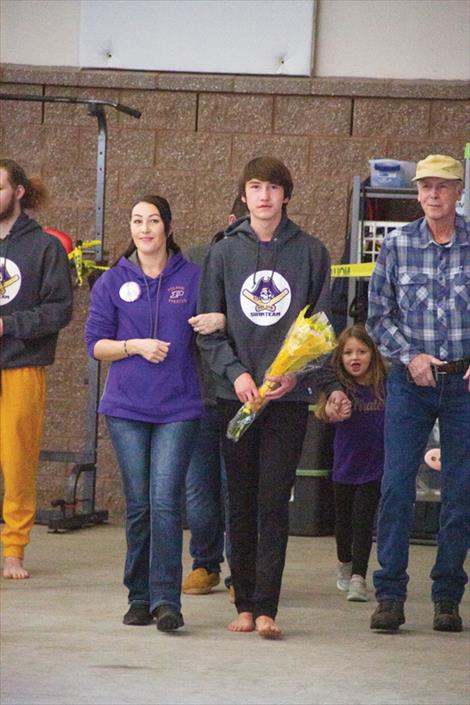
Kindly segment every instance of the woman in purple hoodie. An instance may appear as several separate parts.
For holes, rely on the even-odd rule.
[[[201,418],[204,414],[197,368],[193,328],[199,278],[199,267],[186,261],[173,238],[171,212],[168,202],[162,197],[152,195],[141,198],[132,208],[130,226],[132,241],[127,250],[114,266],[102,275],[93,287],[86,333],[89,354],[98,360],[111,362],[104,391],[98,411],[104,413],[121,472],[126,504],[127,551],[124,582],[129,591],[129,609],[122,620],[127,625],[145,625],[156,619],[159,631],[172,631],[184,625],[181,612],[182,542],[181,503],[187,469]],[[225,322],[216,315],[209,314],[202,328],[213,331]],[[198,328],[204,323],[197,317]]]

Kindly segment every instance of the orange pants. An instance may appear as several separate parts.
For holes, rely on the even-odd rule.
[[[44,367],[26,367],[1,370],[0,407],[0,463],[4,478],[4,490],[3,513],[4,526],[1,537],[4,557],[14,557],[23,558],[24,548],[29,542],[30,532],[34,522],[36,509],[36,481],[44,417],[46,389],[46,375]]]

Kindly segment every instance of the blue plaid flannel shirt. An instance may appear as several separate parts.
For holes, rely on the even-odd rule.
[[[401,362],[406,365],[419,353],[426,353],[444,361],[451,361],[470,356],[470,226],[459,214],[456,219],[454,236],[448,246],[434,243],[424,217],[392,232],[385,237],[369,286],[369,306],[367,329],[384,356],[395,362]]]

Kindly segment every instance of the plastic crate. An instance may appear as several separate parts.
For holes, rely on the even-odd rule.
[[[370,171],[370,180],[372,188],[386,188],[395,189],[410,188],[413,184],[412,179],[415,175],[416,171],[416,162],[410,161],[403,161],[392,159],[369,159]]]

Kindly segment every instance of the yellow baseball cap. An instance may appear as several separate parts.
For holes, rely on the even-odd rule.
[[[438,155],[430,155],[417,163],[416,175],[411,181],[416,181],[423,178],[432,177],[451,180],[463,180],[463,166],[459,161],[449,156],[436,154]]]

